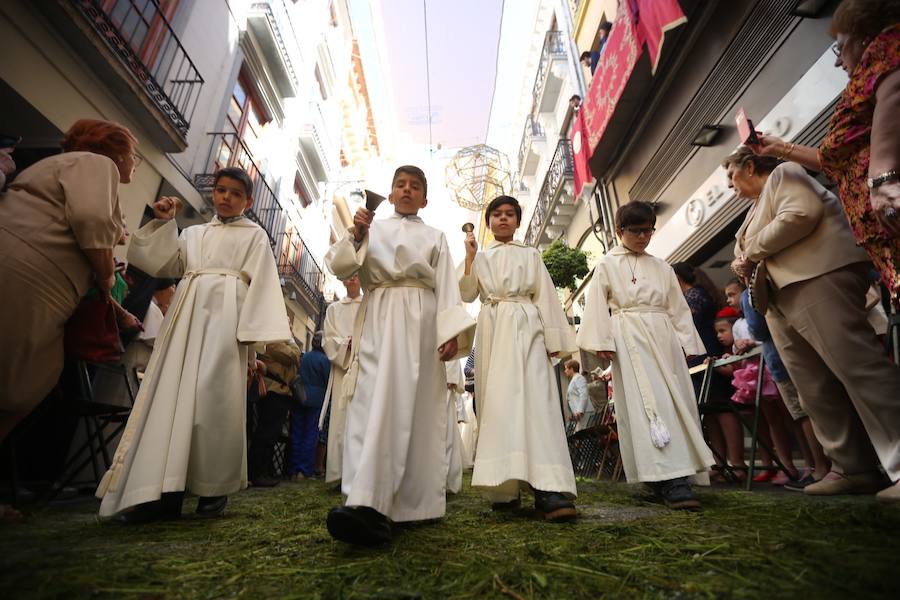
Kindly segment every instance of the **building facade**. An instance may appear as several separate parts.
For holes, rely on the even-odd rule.
[[[301,345],[307,346],[324,313],[322,257],[328,246],[331,208],[326,196],[328,182],[338,176],[341,166],[341,101],[351,68],[352,40],[345,0],[306,2],[289,0],[51,0],[44,2],[13,0],[0,4],[0,31],[8,50],[0,69],[0,131],[24,138],[15,155],[21,167],[58,151],[62,133],[78,118],[99,118],[118,122],[129,128],[140,141],[137,151],[143,160],[131,184],[121,187],[121,202],[132,229],[140,223],[145,207],[161,195],[178,195],[187,206],[177,218],[181,227],[209,220],[213,213],[210,201],[212,174],[220,167],[236,165],[248,170],[254,182],[254,204],[249,215],[267,231],[278,264],[293,330]],[[127,248],[117,250],[123,259]]]

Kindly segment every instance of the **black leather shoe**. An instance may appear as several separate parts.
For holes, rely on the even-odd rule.
[[[116,516],[113,521],[119,524],[130,525],[180,519],[184,493],[180,492],[162,493],[160,500],[139,504],[128,512]]]
[[[492,503],[491,508],[492,511],[509,511],[514,510],[519,508],[521,504],[520,498],[516,498],[512,500],[505,502],[496,502]]]
[[[392,537],[390,520],[385,516],[370,507],[361,506],[355,507],[342,506],[332,509],[328,514],[326,523],[329,532],[333,538],[351,544],[370,547],[388,543]]]
[[[535,502],[535,510],[540,518],[553,522],[573,519],[578,516],[574,503],[559,492],[547,492],[538,490],[534,490]]]
[[[254,487],[273,487],[277,486],[280,482],[280,480],[276,478],[268,476],[261,476],[252,480],[251,482]]]
[[[199,497],[198,504],[195,513],[200,517],[209,518],[218,517],[223,515],[227,504],[228,496],[219,496],[215,497]]]
[[[696,510],[701,509],[701,504],[699,500],[692,490],[685,477],[658,482],[651,482],[649,485],[656,495],[663,500],[667,507],[673,509]]]

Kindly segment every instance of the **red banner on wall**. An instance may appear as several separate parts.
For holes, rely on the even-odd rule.
[[[609,121],[639,58],[642,50],[639,42],[631,9],[627,0],[620,0],[617,14],[593,77],[590,88],[581,107],[587,128],[590,154],[594,150],[607,128]]]
[[[619,0],[617,15],[604,48],[582,107],[588,134],[590,156],[604,134],[614,111],[641,55],[645,42],[648,47],[652,68],[655,73],[661,54],[665,33],[685,22],[686,18],[676,0]]]

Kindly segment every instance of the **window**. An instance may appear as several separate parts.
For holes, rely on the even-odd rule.
[[[328,97],[323,77],[322,77],[319,65],[317,64],[315,68],[315,78],[318,84],[319,88],[320,94],[323,100],[326,100]]]
[[[295,172],[294,191],[302,207],[305,208],[309,206],[312,202],[303,184],[299,171]]]
[[[179,0],[161,0],[154,2],[147,0],[103,0],[102,9],[119,30],[120,34],[128,40],[131,48],[140,58],[142,63],[153,69],[161,48],[165,46],[164,40],[168,32],[165,22],[170,22],[176,11]]]
[[[219,149],[216,154],[215,169],[231,166],[238,166],[248,171],[255,181],[256,175],[254,163],[259,164],[259,139],[266,124],[272,120],[266,112],[255,91],[250,75],[243,67],[233,89],[226,113],[224,132],[232,135],[223,135]]]

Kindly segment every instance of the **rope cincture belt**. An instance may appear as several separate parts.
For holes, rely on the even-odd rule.
[[[482,300],[482,304],[495,305],[506,302],[524,304],[532,304],[533,302],[531,298],[526,296],[511,296],[501,297],[489,296]]]
[[[645,413],[649,423],[649,432],[652,444],[657,448],[662,449],[670,442],[671,437],[666,425],[659,415],[653,392],[648,386],[647,370],[633,337],[629,331],[630,326],[640,330],[642,337],[647,340],[652,354],[658,364],[665,364],[658,350],[653,337],[639,317],[642,314],[668,314],[666,310],[660,307],[645,305],[635,305],[612,309],[612,315],[628,319],[629,325],[621,328],[635,373]],[[666,369],[662,369],[662,374],[667,386],[672,394],[676,394],[677,386]]]
[[[434,287],[417,279],[407,278],[405,279],[391,280],[369,285],[365,290],[361,304],[356,316],[353,329],[351,362],[344,379],[341,392],[348,403],[352,398],[355,391],[359,372],[359,347],[368,304],[372,291],[383,288],[415,288],[433,291]]]

